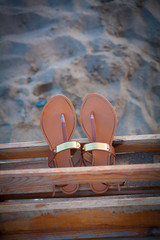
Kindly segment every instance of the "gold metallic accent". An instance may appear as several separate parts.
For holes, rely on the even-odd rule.
[[[97,142],[92,142],[94,143],[89,143],[84,145],[82,149],[82,150],[86,151],[99,150],[106,151],[110,151],[110,147],[109,144],[105,143]]]
[[[81,144],[80,143],[75,141],[70,141],[72,142],[65,142],[56,146],[54,150],[55,153],[57,153],[67,149],[80,149],[81,148]]]

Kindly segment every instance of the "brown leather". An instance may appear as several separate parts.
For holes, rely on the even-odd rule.
[[[92,141],[95,142],[96,142],[96,129],[95,122],[94,115],[95,114],[91,113],[90,118],[91,123],[92,135]]]
[[[85,97],[85,98],[82,104],[80,112],[80,123],[83,130],[91,143],[92,141],[92,129],[90,116],[92,112],[94,114],[96,133],[96,141],[98,142],[102,142],[107,143],[111,146],[112,146],[112,142],[114,137],[117,125],[117,119],[115,111],[112,106],[110,102],[100,95],[96,94],[90,94]],[[102,166],[109,165],[110,163],[110,159],[111,153],[103,151],[95,150],[93,151],[92,152],[92,166]],[[107,191],[109,186],[108,184],[100,183],[93,183],[95,184],[90,184],[92,190],[96,193],[103,193]]]
[[[67,142],[68,141],[67,136],[66,126],[64,114],[61,114],[61,118],[62,130],[64,142]]]
[[[53,161],[56,155],[56,154],[53,150],[49,153],[48,158],[48,165],[51,169],[52,167],[53,169],[54,165]]]
[[[75,130],[77,121],[76,118],[76,114],[73,106],[69,99],[63,95],[57,95],[49,100],[43,109],[41,115],[40,124],[42,132],[49,146],[51,151],[58,145],[64,142],[63,129],[62,130],[61,115],[63,114],[65,118],[66,128],[66,133],[68,141],[70,141],[72,137]],[[54,163],[55,167],[59,168],[72,167],[73,167],[73,164],[71,160],[71,154],[70,150],[65,150],[61,152],[60,152],[55,156]],[[79,186],[78,184],[69,184],[61,188],[61,189],[64,193],[68,194],[72,194],[76,192],[78,190]]]
[[[72,156],[71,155],[72,162],[74,167],[79,167],[82,160],[82,154],[81,150],[78,150],[78,148]],[[54,168],[55,166],[54,162],[55,154],[53,151],[51,151],[48,156],[48,165],[50,168]],[[91,158],[90,161],[91,163]]]
[[[95,114],[91,113],[90,118],[91,123],[92,135],[92,142],[96,142],[96,131],[95,120],[94,115]],[[114,163],[115,161],[115,148],[112,146],[110,146],[110,151],[114,158]]]

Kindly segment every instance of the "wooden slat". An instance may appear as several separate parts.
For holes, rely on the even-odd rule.
[[[35,141],[31,142],[13,143],[0,144],[0,160],[11,159],[30,158],[47,157],[49,152],[49,148],[47,143],[44,141]],[[154,134],[150,135],[146,135],[126,136],[115,136],[113,143],[116,149],[117,154],[118,153],[123,152],[131,152],[152,151],[160,151],[160,134]],[[86,139],[75,139],[78,141],[82,143],[83,144],[89,141]]]
[[[115,146],[116,150],[117,153],[126,152],[142,152],[147,151],[160,151],[160,134],[150,134],[148,135],[139,135],[123,136],[121,137],[117,136],[113,141],[113,145]]]
[[[11,159],[15,159],[32,158],[39,158],[48,156],[49,152],[49,148],[47,143],[44,141],[34,141],[30,142],[12,143],[0,144],[0,160]]]
[[[53,184],[58,185],[58,184],[81,183],[108,182],[109,183],[126,182],[147,181],[160,180],[160,162],[155,164],[148,164],[126,165],[110,166],[88,167],[67,168],[51,169],[36,169],[14,170],[6,170],[0,171],[0,194],[13,193],[22,193],[43,192],[44,190],[51,191]]]
[[[39,233],[37,234],[51,232],[55,236],[62,232],[68,232],[68,234],[72,232],[83,231],[84,233],[88,231],[103,231],[104,236],[106,231],[110,237],[115,237],[114,233],[121,229],[120,236],[126,235],[126,237],[130,236],[127,231],[127,227],[135,237],[139,235],[136,229],[148,229],[147,235],[153,235],[152,229],[157,229],[156,235],[160,227],[160,197],[149,197],[135,198],[129,197],[125,198],[101,197],[102,198],[97,197],[89,198],[65,199],[61,200],[59,199],[36,201],[34,200],[30,201],[10,201],[7,203],[1,203],[0,208],[1,215],[0,224],[0,228],[1,234],[12,234]]]
[[[33,169],[48,168],[48,160],[46,158],[42,158],[40,159],[24,159],[8,160],[0,161],[0,170],[5,170],[22,169]]]

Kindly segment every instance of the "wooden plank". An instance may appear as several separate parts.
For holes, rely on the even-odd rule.
[[[0,160],[11,159],[36,158],[44,157],[48,156],[48,155],[50,151],[48,145],[45,141],[34,141],[30,142],[12,143],[0,144]]]
[[[32,142],[12,143],[0,144],[0,160],[11,159],[32,158],[47,157],[49,152],[49,148],[47,143],[44,141],[34,141]],[[132,152],[153,151],[160,151],[160,134],[152,134],[151,135],[147,135],[125,136],[115,136],[113,143],[115,147],[116,151],[116,153],[125,152]],[[85,139],[75,139],[78,141],[82,144],[83,144],[89,141],[88,140],[84,138]]]
[[[22,159],[8,160],[0,161],[0,170],[5,170],[22,169],[33,169],[48,168],[48,162],[47,158],[42,158],[40,159]]]
[[[126,182],[147,181],[160,180],[160,162],[155,164],[148,164],[126,165],[109,166],[89,167],[66,168],[46,169],[35,169],[13,170],[6,170],[0,171],[0,195],[8,193],[26,193],[39,192],[48,191],[52,191],[53,185],[75,183],[85,183],[104,182],[111,183]]]
[[[99,232],[103,231],[103,233],[110,233],[110,237],[116,237],[112,233],[119,229],[124,233],[128,227],[137,237],[136,229],[146,228],[151,230],[160,228],[160,197],[125,198],[101,197],[90,198],[64,199],[51,199],[35,201],[36,200],[28,201],[10,201],[7,203],[1,203],[0,208],[1,217],[0,220],[0,230],[1,234],[10,234],[41,233],[53,232],[55,235],[61,232],[92,231],[99,230]],[[128,234],[125,235],[127,238]]]
[[[115,147],[117,153],[126,152],[133,152],[156,151],[160,151],[160,134],[150,134],[148,135],[140,135],[122,136],[118,136],[113,140],[113,144]]]

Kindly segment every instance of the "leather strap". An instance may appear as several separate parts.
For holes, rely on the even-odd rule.
[[[105,143],[100,143],[102,144],[94,145],[94,144],[92,145],[96,147],[96,148],[92,150],[103,150],[111,152],[111,153],[114,157],[115,159],[115,150],[113,146],[108,146],[110,145],[106,143],[106,147],[105,144]],[[96,142],[96,127],[95,120],[93,112],[92,112],[90,116],[91,125],[92,133],[92,141],[95,142]],[[91,144],[90,146],[92,146]],[[89,145],[88,146],[89,148]]]
[[[49,154],[48,157],[48,166],[51,168],[55,167],[54,166],[53,161],[56,155],[56,154],[53,149]]]
[[[80,149],[81,148],[81,144],[79,142],[73,141],[71,142],[66,142],[56,146],[56,148],[51,151],[48,156],[48,166],[51,168],[55,167],[54,166],[53,162],[55,158],[56,154],[67,149],[72,149],[72,148],[76,149]],[[53,188],[52,197],[56,196],[55,195],[55,186],[62,187],[67,186],[67,184],[65,185],[53,185]]]
[[[110,152],[113,156],[114,162],[114,166],[115,164],[115,148],[113,146],[109,146],[109,144],[105,143],[98,142],[94,142],[92,143],[88,143],[83,145],[82,150],[86,152],[92,151],[94,150],[98,150]]]
[[[92,141],[93,141],[92,143],[84,144],[82,150],[86,152],[92,151],[94,150],[98,150],[110,152],[113,156],[114,164],[115,166],[115,148],[106,143],[96,142],[96,129],[95,120],[93,112],[92,112],[90,116],[91,125],[92,133]],[[118,191],[120,191],[120,183],[118,183],[117,186],[118,187]],[[104,185],[108,185],[109,188],[109,184],[103,183]]]
[[[48,166],[51,168],[55,167],[54,166],[53,162],[55,158],[57,153],[61,152],[68,149],[81,149],[81,144],[79,142],[75,141],[70,141],[68,142],[66,127],[64,114],[61,114],[61,122],[63,137],[64,143],[58,145],[49,153],[48,158]],[[64,185],[53,185],[53,190],[52,195],[54,198],[55,194],[55,186],[62,187],[64,187],[68,185],[66,184]]]
[[[109,146],[109,145],[108,143],[94,142],[92,143],[87,143],[83,145],[82,150],[86,152],[92,151],[94,150],[98,150],[110,152],[113,156],[114,158],[114,166],[115,164],[115,148],[113,146]]]
[[[61,118],[62,130],[64,142],[67,142],[68,141],[67,136],[66,127],[65,123],[65,119],[64,114],[61,114]]]
[[[94,143],[90,143],[84,144],[82,150],[86,151],[90,151],[97,150],[106,151],[110,152],[110,148],[109,144],[105,143],[97,142],[92,142]]]
[[[75,141],[70,141],[72,142],[66,142],[58,145],[49,153],[48,160],[48,165],[51,169],[52,168],[54,167],[53,163],[54,157],[55,159],[56,154],[62,151],[69,149],[79,149],[81,148],[81,144],[79,142]]]
[[[93,111],[90,116],[91,123],[92,133],[92,141],[95,142],[96,142],[96,129],[94,117]]]

